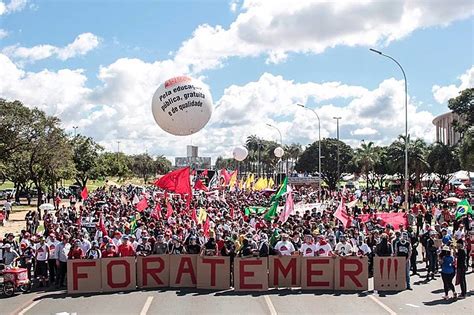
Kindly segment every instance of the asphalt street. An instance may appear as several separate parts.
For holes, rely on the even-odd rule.
[[[144,290],[120,293],[69,296],[63,291],[39,291],[26,294],[19,294],[11,298],[0,298],[0,314],[40,315],[47,314],[181,314],[314,314],[426,314],[435,312],[439,314],[472,314],[474,309],[474,275],[471,271],[467,277],[469,293],[467,299],[443,301],[442,281],[440,277],[428,282],[416,276],[412,277],[413,291],[406,291],[395,293],[378,293],[372,291],[372,281],[369,280],[369,291],[360,293],[304,292],[298,289],[289,290],[285,289],[275,290],[259,293],[240,293],[232,291],[213,292],[193,289]]]

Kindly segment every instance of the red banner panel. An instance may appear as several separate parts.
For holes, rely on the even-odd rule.
[[[170,273],[170,287],[196,287],[197,283],[197,276],[196,278],[197,270],[197,255],[169,255]]]
[[[139,288],[148,288],[169,287],[169,280],[170,270],[169,255],[153,255],[145,257],[139,255],[137,258],[137,283]]]
[[[368,289],[368,257],[357,257],[336,257],[335,266],[335,274],[334,272],[335,279],[334,290],[350,291],[363,291]]]
[[[197,288],[204,289],[226,290],[230,288],[230,257],[216,256],[201,256],[197,258]]]
[[[304,290],[334,290],[334,271],[335,261],[336,261],[334,257],[301,257],[301,288]]]
[[[268,290],[268,274],[267,272],[268,262],[267,258],[235,258],[234,263],[234,287],[235,291],[263,291]]]
[[[117,257],[113,258],[103,258],[101,266],[102,278],[102,291],[107,292],[134,290],[136,289],[136,266],[135,257]]]

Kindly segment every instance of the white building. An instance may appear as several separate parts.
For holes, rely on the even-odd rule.
[[[433,124],[435,125],[436,129],[436,141],[443,143],[447,145],[454,145],[458,143],[461,138],[461,134],[455,131],[453,125],[453,121],[455,120],[459,121],[459,116],[453,112],[449,112],[438,116],[433,120]]]

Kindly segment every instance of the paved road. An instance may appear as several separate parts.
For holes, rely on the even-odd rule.
[[[184,314],[311,314],[319,313],[324,314],[428,314],[435,311],[437,315],[444,314],[472,314],[474,309],[474,290],[471,290],[467,299],[454,301],[443,301],[442,282],[439,278],[427,283],[417,277],[412,277],[414,291],[407,291],[391,294],[374,293],[371,289],[371,280],[369,286],[369,291],[361,293],[310,293],[297,290],[271,290],[267,292],[254,294],[237,293],[232,291],[212,292],[191,289],[175,290],[154,290],[81,296],[67,296],[64,291],[36,292],[18,295],[8,299],[0,298],[0,314],[22,314],[34,315],[66,313],[75,314]],[[469,288],[474,288],[474,274],[470,273],[467,278]]]

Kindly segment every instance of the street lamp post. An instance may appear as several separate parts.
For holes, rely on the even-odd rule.
[[[76,138],[77,134],[77,132],[78,126],[73,126],[74,132],[74,138]]]
[[[405,207],[407,214],[409,207],[409,189],[408,166],[408,147],[409,143],[408,134],[408,125],[407,102],[407,81],[405,72],[403,68],[399,62],[392,57],[383,53],[380,51],[370,48],[369,50],[380,55],[390,59],[391,60],[396,63],[401,70],[404,78],[405,96],[405,180],[404,185],[405,203]]]
[[[309,110],[313,112],[316,116],[318,120],[318,198],[321,203],[321,125],[320,118],[316,111],[301,104],[296,104],[299,106]]]
[[[267,127],[268,126],[277,130],[279,134],[280,138],[280,145],[283,146],[282,137],[281,131],[275,126],[267,123]],[[280,181],[281,184],[282,180],[280,171],[280,167],[278,167],[278,172],[280,173],[278,177],[279,177]],[[279,161],[282,168],[282,162],[281,164],[282,158],[280,158],[280,161]],[[287,170],[286,172],[286,177],[287,175]],[[275,179],[276,181],[276,178]]]
[[[337,149],[337,173],[338,183],[340,179],[340,155],[339,138],[339,119],[340,121],[341,117],[333,117],[333,119],[335,119],[337,123],[337,138],[338,142]]]

